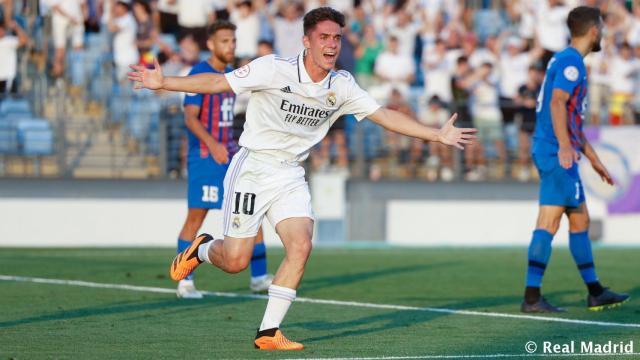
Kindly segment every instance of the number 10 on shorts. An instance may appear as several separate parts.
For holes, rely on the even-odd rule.
[[[245,193],[243,194],[239,192],[234,192],[234,201],[233,214],[240,214],[240,204],[242,199],[242,213],[246,215],[253,215],[254,211],[256,194],[252,193]]]

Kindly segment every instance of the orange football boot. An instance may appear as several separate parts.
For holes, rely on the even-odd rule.
[[[290,340],[286,338],[278,328],[273,328],[271,329],[267,329],[262,331],[258,331],[254,343],[255,349],[266,350],[303,350],[305,345]]]
[[[197,237],[188,248],[177,255],[172,262],[170,269],[170,276],[174,281],[178,281],[184,279],[198,267],[202,262],[198,257],[198,247],[203,244],[213,240],[212,236],[205,233]]]

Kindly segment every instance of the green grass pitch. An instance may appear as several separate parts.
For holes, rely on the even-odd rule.
[[[282,327],[287,336],[307,345],[303,352],[264,352],[253,349],[252,340],[265,308],[266,300],[240,296],[235,298],[210,296],[202,300],[177,300],[174,294],[2,280],[0,284],[0,359],[199,359],[407,357],[414,356],[524,354],[527,341],[563,343],[570,341],[635,341],[635,352],[640,350],[640,248],[595,248],[595,260],[601,281],[615,290],[629,292],[633,298],[620,308],[602,312],[588,312],[585,306],[586,291],[567,249],[554,248],[544,285],[544,293],[552,303],[566,307],[569,311],[556,317],[600,322],[634,324],[639,327],[607,326],[424,311],[294,302]],[[523,248],[431,248],[419,249],[393,248],[371,249],[315,248],[297,296],[306,298],[503,313],[519,315],[527,251]],[[24,249],[1,248],[0,253],[0,274],[173,289],[176,284],[168,279],[167,269],[174,253],[171,249]],[[230,276],[204,263],[197,271],[197,286],[203,290],[248,294],[248,272]],[[283,254],[281,249],[268,249],[269,270],[274,272]]]

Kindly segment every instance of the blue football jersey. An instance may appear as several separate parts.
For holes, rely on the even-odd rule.
[[[548,64],[546,74],[538,98],[536,113],[536,126],[533,138],[532,153],[537,154],[556,154],[559,148],[558,141],[554,132],[552,121],[550,105],[553,89],[560,89],[570,94],[570,97],[566,104],[567,112],[567,121],[568,131],[571,143],[576,151],[581,152],[583,145],[583,118],[587,105],[587,73],[582,56],[574,47],[568,47],[554,55]]]
[[[199,119],[204,128],[208,131],[215,140],[226,146],[230,157],[234,155],[237,150],[237,145],[233,137],[233,126],[235,95],[232,91],[218,94],[186,94],[184,101],[184,105],[195,105],[200,107]],[[188,131],[188,158],[192,160],[199,159],[204,159],[210,157],[209,151],[206,145],[201,141],[190,131]],[[221,73],[216,70],[206,61],[202,61],[194,66],[188,75],[203,73]],[[228,66],[225,72],[233,70]]]

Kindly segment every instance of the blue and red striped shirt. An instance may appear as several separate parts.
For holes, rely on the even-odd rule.
[[[201,124],[215,140],[225,145],[229,153],[229,157],[233,156],[238,150],[238,146],[233,137],[233,127],[235,94],[231,92],[214,94],[186,94],[184,101],[184,106],[193,105],[200,107],[199,118]],[[191,132],[188,129],[188,159],[202,159],[210,157],[209,151],[206,145]],[[207,61],[202,61],[194,66],[188,75],[203,73],[221,73],[213,68]],[[229,72],[233,68],[227,67],[224,72]]]
[[[581,152],[583,145],[583,120],[587,105],[587,73],[582,55],[573,47],[568,47],[554,55],[548,64],[545,78],[538,98],[536,127],[533,138],[532,152],[542,154],[557,153],[559,147],[557,138],[554,131],[550,106],[553,89],[560,89],[570,94],[570,98],[567,102],[567,122],[569,137],[572,145],[576,151]]]

